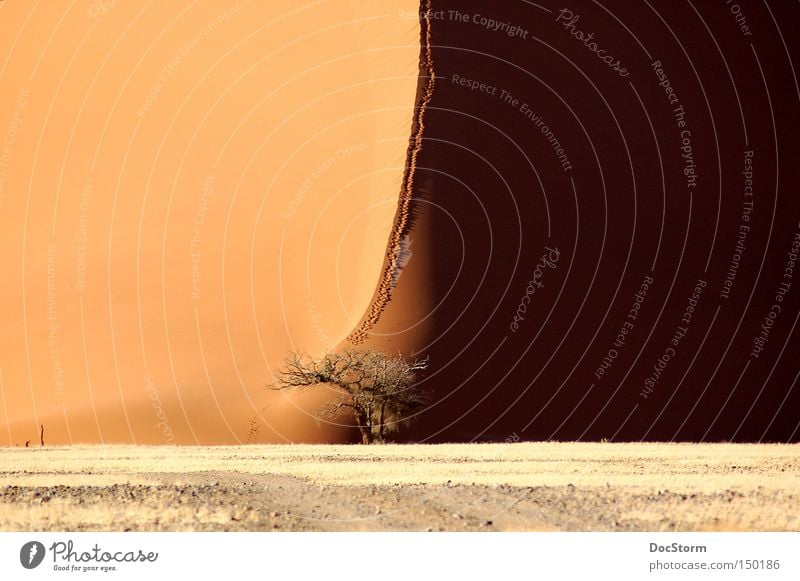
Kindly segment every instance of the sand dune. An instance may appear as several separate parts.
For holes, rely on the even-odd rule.
[[[4,248],[0,351],[0,445],[36,444],[43,424],[47,443],[92,442],[221,444],[351,440],[351,428],[318,421],[312,413],[327,394],[324,388],[291,398],[262,389],[288,350],[320,352],[353,345],[430,358],[421,386],[431,401],[399,439],[418,442],[557,440],[789,442],[800,438],[798,363],[800,300],[795,269],[800,242],[796,132],[798,39],[785,27],[799,16],[797,4],[753,5],[746,16],[756,35],[742,30],[728,7],[656,1],[619,8],[582,0],[563,10],[532,2],[487,3],[479,0],[323,1],[310,4],[240,2],[222,7],[208,0],[185,6],[84,3],[53,9],[18,1],[0,3],[0,233]],[[431,13],[420,23],[419,6]]]
[[[318,424],[309,412],[323,393],[292,399],[264,392],[264,384],[290,348],[320,353],[335,346],[350,332],[370,302],[395,212],[412,120],[419,51],[419,22],[400,13],[417,10],[416,2],[334,0],[303,5],[291,2],[95,3],[0,2],[0,142],[0,186],[0,266],[4,274],[0,318],[0,445],[38,443],[42,423],[47,444],[78,442],[173,443],[235,443],[247,440],[252,426],[260,441],[341,439],[348,431]]]

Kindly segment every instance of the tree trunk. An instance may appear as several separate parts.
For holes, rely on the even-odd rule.
[[[379,432],[379,442],[385,442],[385,416],[386,398],[384,397],[381,403],[380,417]]]
[[[364,414],[365,420],[365,425],[367,430],[369,434],[369,443],[373,443],[376,439],[377,435],[374,423],[374,415],[372,403],[370,403],[367,407]]]
[[[373,440],[373,436],[372,432],[371,427],[365,420],[364,413],[356,411],[355,415],[355,419],[361,435],[362,439],[362,444],[371,444]]]
[[[360,428],[362,439],[362,444],[367,445],[371,444],[372,442],[372,435],[369,429],[361,427]]]

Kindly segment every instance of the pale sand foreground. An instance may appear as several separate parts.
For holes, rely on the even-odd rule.
[[[338,446],[154,447],[104,446],[0,450],[0,529],[5,530],[600,530],[800,530],[800,445],[668,444],[606,444],[544,443],[540,444],[501,444]]]

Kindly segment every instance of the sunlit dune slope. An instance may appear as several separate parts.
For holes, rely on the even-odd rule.
[[[370,302],[396,208],[413,114],[419,59],[419,21],[405,13],[418,7],[408,0],[290,2],[105,3],[84,2],[0,2],[0,221],[2,285],[0,292],[0,445],[38,444],[42,424],[46,443],[238,443],[254,438],[262,442],[347,439],[348,430],[319,424],[310,413],[323,393],[290,398],[263,389],[289,349],[320,353],[337,345],[353,328]]]

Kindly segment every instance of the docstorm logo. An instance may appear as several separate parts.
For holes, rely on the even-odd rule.
[[[23,567],[27,569],[33,569],[39,566],[44,559],[46,551],[44,545],[37,541],[31,541],[23,545],[20,551],[20,561]]]

